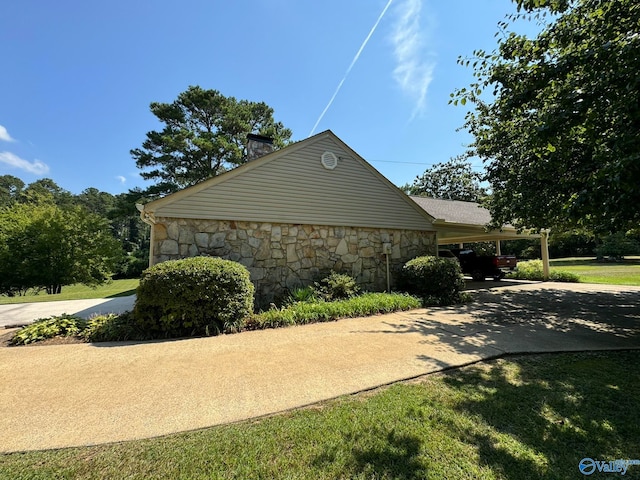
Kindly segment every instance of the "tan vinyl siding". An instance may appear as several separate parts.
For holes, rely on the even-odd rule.
[[[291,148],[270,160],[232,176],[210,186],[157,207],[154,212],[157,217],[164,217],[272,222],[294,224],[308,224],[420,230],[434,230],[427,218],[398,192],[351,151],[346,149],[329,135],[324,135],[300,148]],[[339,157],[338,166],[333,170],[327,170],[321,165],[320,158],[325,151],[331,151]]]

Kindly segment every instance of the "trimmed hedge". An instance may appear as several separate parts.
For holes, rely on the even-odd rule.
[[[447,305],[459,302],[461,298],[461,292],[465,285],[460,266],[458,262],[452,259],[432,256],[422,256],[410,260],[403,266],[400,277],[400,285],[403,290],[422,297],[425,304]]]
[[[133,313],[137,326],[155,337],[173,337],[203,335],[214,335],[228,331],[238,331],[244,319],[252,313],[254,289],[248,270],[240,263],[213,257],[194,257],[187,259],[168,261],[156,265],[144,271],[137,292],[137,298]]]

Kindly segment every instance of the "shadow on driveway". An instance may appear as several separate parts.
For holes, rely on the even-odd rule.
[[[410,322],[388,323],[387,333],[398,334],[420,334],[425,338],[421,342],[457,353],[486,357],[497,356],[508,353],[527,353],[640,348],[640,291],[574,291],[569,289],[553,288],[519,289],[475,292],[473,301],[468,304],[408,312],[401,315]],[[432,363],[434,358],[426,355],[420,359]]]

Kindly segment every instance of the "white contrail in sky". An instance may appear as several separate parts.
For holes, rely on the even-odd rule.
[[[354,57],[345,74],[339,83],[333,95],[315,123],[309,135],[310,136],[314,134],[316,128],[332,104],[353,67],[359,58],[362,52],[388,9],[393,1],[394,0],[389,0],[373,26]]]

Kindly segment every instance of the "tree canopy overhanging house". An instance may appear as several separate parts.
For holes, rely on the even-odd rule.
[[[540,15],[550,14],[538,35],[530,37],[513,32],[508,22],[501,22],[495,51],[476,50],[471,58],[460,58],[458,62],[473,68],[475,78],[469,86],[454,91],[450,102],[473,105],[466,117],[465,127],[474,137],[469,153],[485,161],[487,176],[493,194],[488,205],[494,222],[499,225],[509,223],[525,228],[586,229],[602,235],[635,229],[640,221],[640,119],[640,5],[637,0],[515,0],[524,13],[540,20]]]

